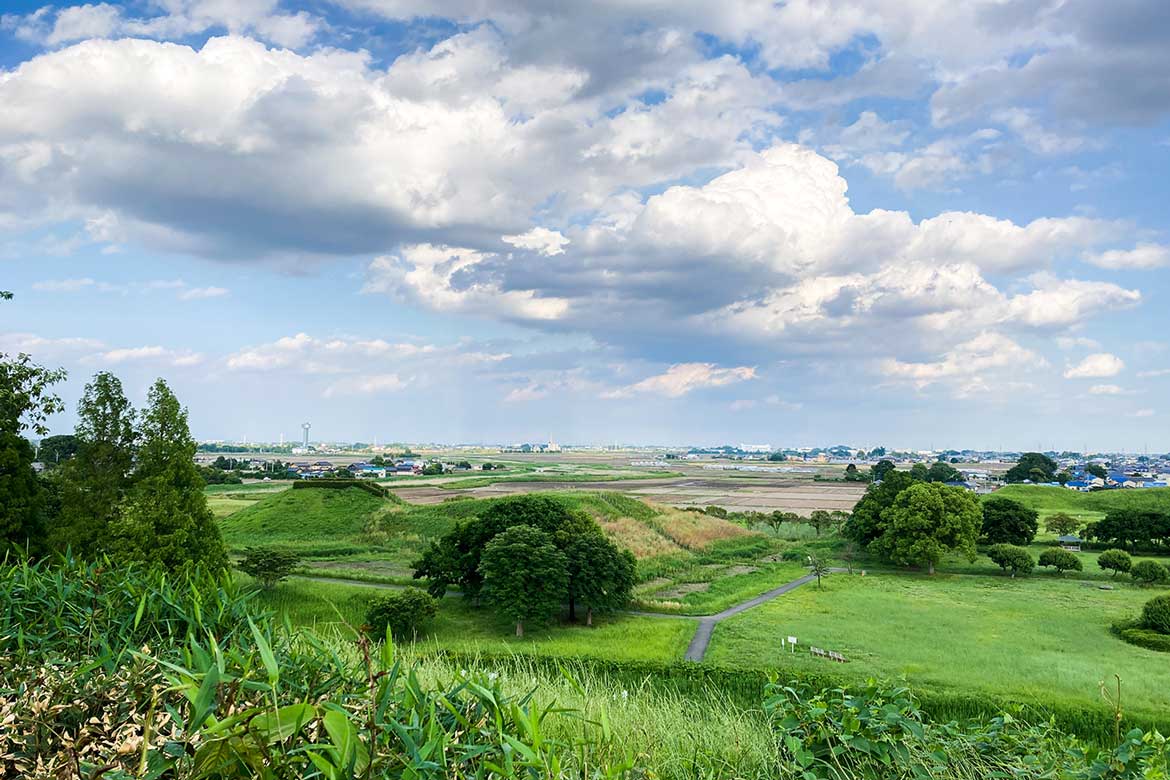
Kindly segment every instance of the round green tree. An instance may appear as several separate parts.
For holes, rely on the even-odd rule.
[[[1158,562],[1150,560],[1143,560],[1133,564],[1130,573],[1131,577],[1143,585],[1149,586],[1170,581],[1170,570]]]
[[[394,637],[405,638],[415,638],[418,630],[437,615],[439,603],[436,598],[417,588],[405,588],[405,589],[378,597],[371,601],[366,613],[366,624],[370,635],[376,638],[384,638],[388,628]]]
[[[881,536],[870,545],[874,551],[897,563],[908,565],[924,565],[932,575],[937,564],[946,553],[958,553],[973,561],[977,557],[976,542],[981,525],[982,516],[976,497],[965,489],[936,483],[915,483],[899,493],[891,506],[882,513],[881,522],[885,527]]]
[[[1141,618],[1141,627],[1146,629],[1164,634],[1170,635],[1170,595],[1162,595],[1152,599],[1144,605]]]
[[[1059,576],[1068,570],[1083,571],[1082,561],[1070,551],[1059,548],[1050,548],[1042,552],[1038,560],[1039,566],[1055,568]]]
[[[483,550],[479,567],[483,580],[482,597],[516,624],[516,636],[523,636],[525,623],[544,624],[556,617],[567,597],[568,587],[568,559],[554,544],[550,534],[530,525],[517,525],[504,530],[489,541]]]
[[[1108,549],[1101,553],[1097,559],[1098,566],[1103,570],[1112,571],[1115,578],[1118,573],[1126,573],[1130,571],[1132,567],[1132,561],[1131,557],[1127,552],[1117,549]]]
[[[1030,544],[1034,538],[1038,528],[1038,513],[1018,502],[1004,498],[990,498],[982,503],[982,535],[989,544],[1007,544],[1020,546]]]
[[[991,546],[987,552],[988,557],[1006,572],[1010,572],[1013,577],[1017,574],[1028,574],[1033,570],[1035,562],[1029,553],[1025,548],[1009,544],[997,544]]]

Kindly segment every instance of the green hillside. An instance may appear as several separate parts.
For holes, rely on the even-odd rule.
[[[306,555],[326,555],[331,552],[340,553],[358,547],[367,547],[378,534],[382,517],[395,509],[397,503],[373,495],[356,487],[340,489],[285,490],[265,497],[223,519],[221,525],[224,538],[230,548],[237,551],[247,546],[270,545],[293,549]]]
[[[1019,502],[1039,512],[1042,519],[1049,515],[1063,512],[1088,522],[1099,520],[1111,510],[1125,508],[1170,511],[1170,488],[1123,489],[1083,493],[1060,487],[1033,485],[1009,485],[985,497],[1008,498]]]

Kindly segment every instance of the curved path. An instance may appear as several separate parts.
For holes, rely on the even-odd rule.
[[[698,616],[642,611],[630,611],[624,614],[655,618],[692,619],[699,623],[684,656],[685,661],[701,662],[706,654],[715,627],[718,623],[787,593],[816,579],[815,574],[808,574],[712,615]],[[344,584],[391,590],[399,590],[405,586],[315,575],[293,575],[298,578],[328,581]],[[841,573],[844,569],[832,569],[832,573]],[[450,596],[460,596],[463,594],[451,593]]]

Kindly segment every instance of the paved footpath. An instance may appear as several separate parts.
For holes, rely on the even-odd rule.
[[[695,616],[643,611],[632,611],[624,613],[637,616],[657,618],[690,619],[698,621],[698,626],[684,656],[686,661],[701,662],[705,656],[715,627],[718,623],[787,593],[816,579],[816,575],[808,574],[713,615]],[[326,581],[381,589],[398,590],[405,586],[313,575],[293,575],[300,578]],[[841,573],[841,569],[831,569],[835,573]],[[449,596],[459,596],[462,594],[452,593]]]

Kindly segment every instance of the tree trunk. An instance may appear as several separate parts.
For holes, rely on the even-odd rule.
[[[570,593],[568,604],[568,620],[571,622],[576,622],[576,606],[574,597]]]
[[[523,629],[523,625],[522,621],[517,621],[516,626],[516,637],[523,637],[524,634]]]
[[[590,627],[594,624],[592,622],[593,615],[593,611],[591,607],[586,607],[586,625]]]
[[[928,561],[928,575],[935,575],[935,566],[933,561]]]

